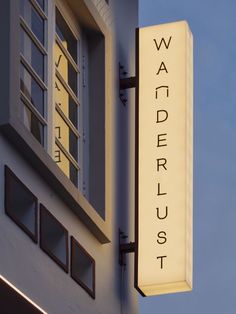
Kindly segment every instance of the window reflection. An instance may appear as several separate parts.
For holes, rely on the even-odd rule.
[[[73,34],[72,33],[58,9],[56,9],[56,31],[59,37],[63,43],[65,48],[66,48],[76,63],[77,63],[77,41]]]
[[[43,126],[40,122],[31,111],[27,108],[25,104],[21,101],[22,115],[22,120],[27,129],[30,131],[39,142],[40,144],[44,145],[44,141]]]
[[[56,42],[55,49],[55,64],[57,69],[62,76],[64,80],[70,87],[75,94],[76,96],[78,92],[77,89],[77,73],[74,68],[68,60],[57,43]],[[65,43],[62,44],[65,45]]]
[[[39,50],[37,47],[29,37],[25,31],[21,28],[21,37],[20,44],[21,52],[25,58],[28,62],[33,68],[42,80],[44,80],[44,56]]]
[[[28,99],[32,104],[39,112],[43,117],[44,115],[44,92],[42,89],[35,80],[24,67],[25,66],[21,65],[20,78],[20,86],[21,90]]]
[[[71,121],[73,125],[77,128],[78,124],[77,111],[77,105],[72,98],[68,93],[61,83],[57,77],[55,79],[55,101],[56,103],[60,108],[63,112],[66,117]]]
[[[77,137],[66,123],[58,112],[56,112],[55,119],[55,133],[57,138],[66,150],[72,155],[75,160],[77,160],[78,156],[78,144]]]
[[[29,27],[41,43],[44,45],[44,22],[43,18],[39,15],[30,2],[31,1],[25,0],[20,0],[20,11],[21,15],[24,19]]]
[[[55,128],[56,146],[54,159],[65,174],[70,178],[73,183],[77,186],[78,182],[78,170],[75,166],[78,161],[78,135],[76,130],[70,125],[72,124],[77,129],[78,110],[78,106],[72,94],[74,93],[76,97],[78,93],[77,87],[78,83],[78,73],[75,69],[77,64],[77,41],[59,11],[56,9],[56,29],[58,37],[55,41],[54,53],[56,70],[61,75],[55,74]],[[75,62],[76,66],[71,60],[71,56]],[[63,82],[60,77],[60,75],[63,78]],[[69,85],[70,89],[65,86]],[[71,89],[73,93],[69,90]]]
[[[63,172],[64,172],[67,177],[69,177],[73,184],[77,186],[78,176],[78,172],[76,168],[75,167],[66,156],[62,150],[61,150],[57,144],[55,144],[54,161],[55,159],[55,161]]]

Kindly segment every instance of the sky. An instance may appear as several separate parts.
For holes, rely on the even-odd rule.
[[[140,298],[140,314],[236,314],[236,308],[236,0],[139,0],[139,26],[145,26],[181,20],[187,20],[193,33],[194,43],[194,222],[194,244],[193,249],[194,259],[193,292],[172,294],[152,297]]]

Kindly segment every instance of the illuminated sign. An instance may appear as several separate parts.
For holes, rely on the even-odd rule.
[[[192,290],[192,130],[193,126],[192,117],[192,86],[193,82],[192,47],[192,36],[187,23],[183,21],[179,22],[141,28],[137,30],[137,70],[138,84],[137,88],[136,135],[136,209],[135,287],[145,296],[184,291]]]

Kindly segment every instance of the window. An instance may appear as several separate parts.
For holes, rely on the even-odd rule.
[[[77,187],[78,184],[78,172],[81,170],[78,162],[78,151],[80,138],[80,134],[78,128],[78,107],[80,106],[79,95],[80,86],[79,82],[81,70],[79,68],[80,55],[79,46],[79,38],[75,36],[58,9],[56,9],[56,28],[54,54],[55,62],[55,109],[54,113],[55,121],[55,146],[54,159],[63,172],[64,172]]]
[[[37,220],[38,214],[37,203],[37,198],[33,194],[15,175],[6,165],[5,168],[5,212],[34,242],[37,242],[38,235],[37,234]]]
[[[61,267],[68,273],[68,232],[60,222],[41,204],[40,207],[40,246],[44,252],[45,252]]]
[[[21,109],[21,117],[26,127],[43,146],[45,145],[45,129],[47,125],[46,114],[47,110],[46,105],[47,90],[45,70],[45,64],[47,61],[47,53],[45,41],[45,26],[47,17],[40,7],[44,4],[41,0],[39,3],[35,1],[20,0],[20,63],[20,87],[21,97],[20,101]],[[40,3],[41,6],[37,5]]]
[[[81,287],[85,289],[88,294],[95,299],[95,261],[80,244],[76,241],[74,237],[71,237],[71,276]]]
[[[90,144],[84,141],[86,131],[84,127],[85,114],[86,110],[78,108],[87,106],[85,99],[81,102],[82,95],[85,89],[81,81],[81,74],[84,69],[84,65],[81,60],[87,59],[85,48],[82,52],[81,34],[78,22],[74,22],[73,15],[65,5],[62,5],[63,1],[38,1],[20,0],[20,34],[21,67],[20,76],[21,100],[21,118],[25,126],[45,149],[49,152],[56,163],[63,172],[73,183],[77,187],[86,195],[86,186],[89,178],[85,176],[85,158],[82,156],[86,150],[85,146]],[[52,93],[47,92],[50,86],[53,86]],[[70,25],[66,20],[63,14],[70,20]],[[52,34],[52,41],[49,36],[50,29]],[[83,111],[83,118],[80,117]],[[79,134],[82,133],[84,138]],[[53,10],[49,11],[53,6]],[[51,123],[50,127],[47,123]]]
[[[89,124],[98,125],[92,111],[92,92],[89,96],[88,89],[94,85],[89,77],[89,68],[92,64],[92,58],[88,57],[96,49],[100,50],[101,41],[91,35],[91,31],[87,32],[81,27],[68,6],[62,1],[40,1],[20,0],[20,19],[21,33],[20,40],[21,54],[20,58],[21,64],[20,78],[21,98],[21,118],[25,126],[45,149],[49,152],[61,170],[88,199],[93,202],[93,196],[95,187],[90,182],[91,176],[89,172],[90,157],[91,153],[97,154],[99,159],[99,153],[93,151],[94,136],[91,138]],[[101,202],[101,195],[98,202],[97,207],[105,206]],[[49,37],[49,27],[52,31],[52,41]],[[103,70],[99,79],[103,80]],[[52,93],[47,91],[52,86]],[[54,11],[50,12],[51,7],[51,3]],[[105,168],[102,164],[100,159],[101,168]],[[91,165],[90,171],[95,167]],[[99,131],[103,133],[103,128]]]
[[[6,44],[6,49],[2,50],[1,66],[2,74],[5,78],[2,90],[2,103],[0,119],[0,131],[14,146],[18,151],[56,192],[60,194],[67,205],[102,243],[109,242],[110,226],[110,212],[104,209],[108,204],[105,198],[105,184],[109,189],[110,183],[105,181],[105,175],[110,172],[105,171],[105,155],[109,162],[109,155],[105,149],[106,140],[111,142],[109,135],[105,136],[105,128],[109,134],[111,129],[109,115],[108,102],[111,98],[111,65],[112,55],[110,30],[103,19],[92,0],[19,0],[12,6],[8,0],[2,0],[4,8],[0,13],[0,17],[4,26],[0,30],[0,34]]]

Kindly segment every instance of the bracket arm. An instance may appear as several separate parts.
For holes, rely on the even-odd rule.
[[[135,88],[137,84],[135,75],[134,77],[124,78],[120,78],[120,90],[122,90],[131,88]]]
[[[128,253],[134,253],[135,251],[135,242],[131,242],[129,243],[125,243],[119,244],[119,263],[121,266],[125,266],[125,260],[124,255]]]

